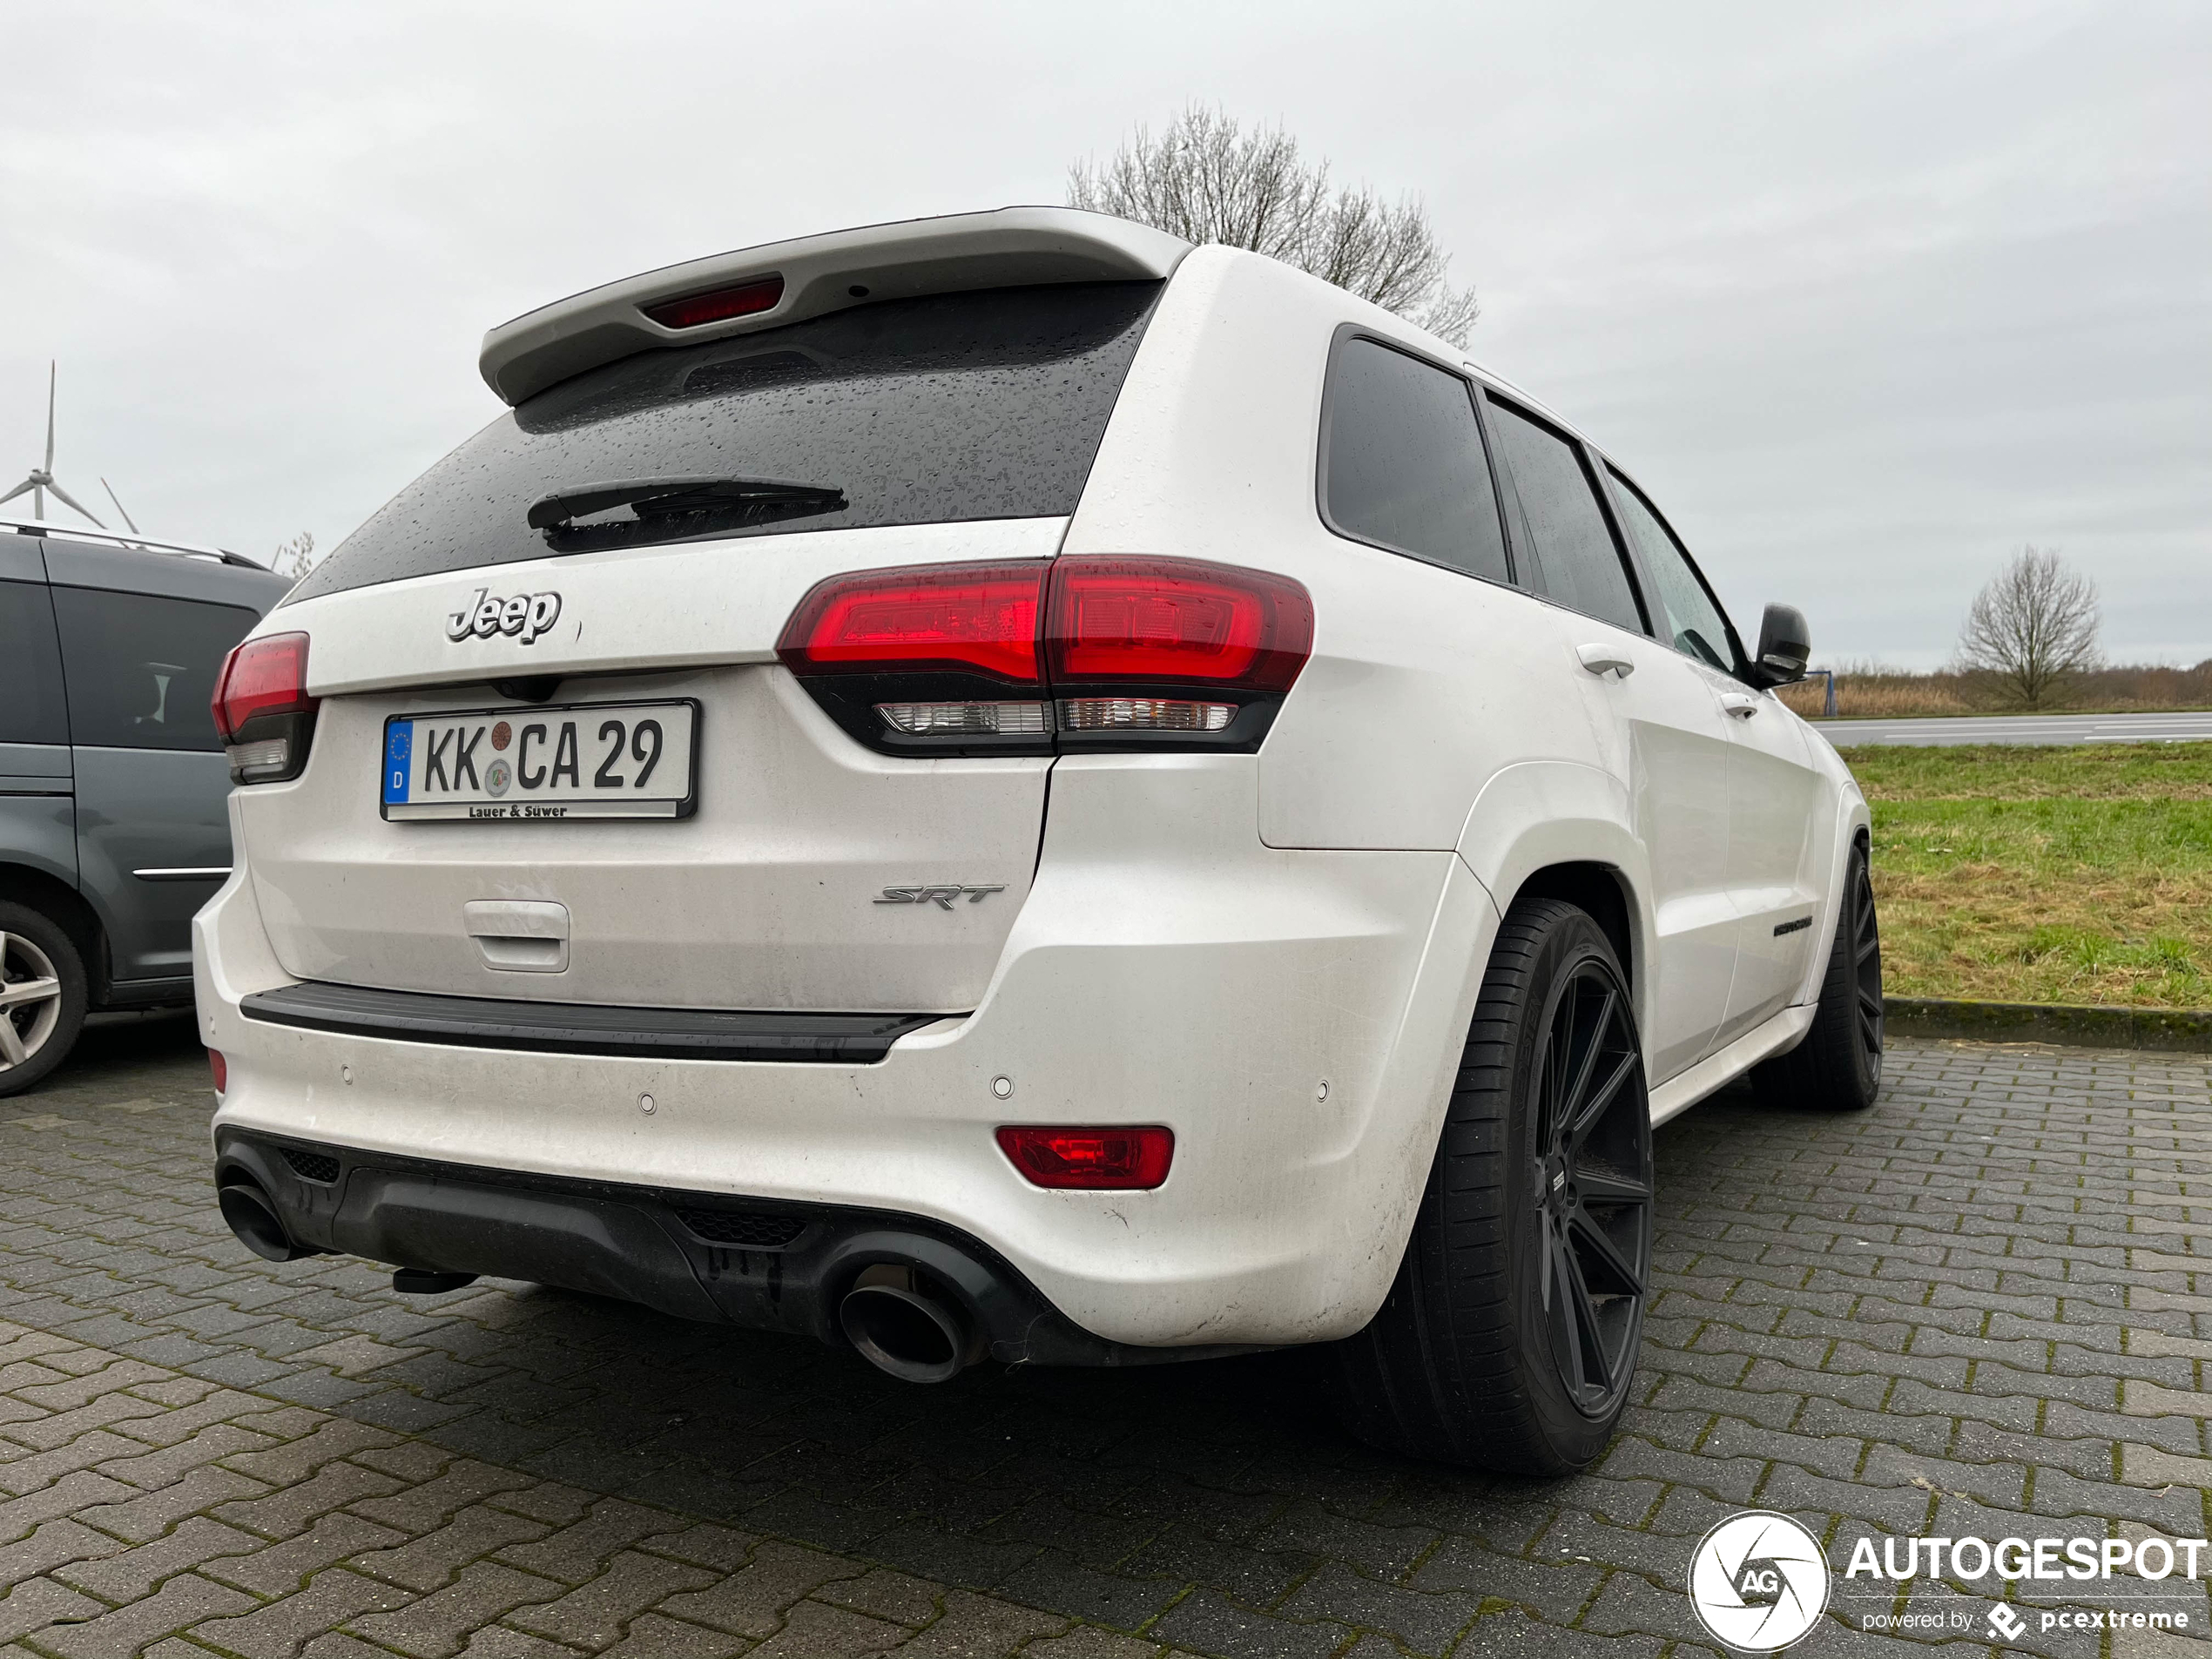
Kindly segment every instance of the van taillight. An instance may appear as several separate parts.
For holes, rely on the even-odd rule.
[[[309,637],[302,631],[250,638],[228,653],[217,676],[212,706],[215,725],[226,746],[233,782],[243,784],[285,780],[296,777],[306,763],[318,701],[306,691]]]
[[[1311,653],[1313,618],[1310,595],[1298,582],[1268,573],[1198,561],[1133,556],[1062,558],[1048,563],[921,566],[850,573],[826,579],[803,597],[779,642],[779,656],[840,724],[870,746],[896,753],[1042,753],[1103,748],[1254,750]]]

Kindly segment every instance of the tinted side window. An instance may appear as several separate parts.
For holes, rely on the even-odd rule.
[[[0,743],[64,745],[70,741],[63,700],[62,676],[47,589],[43,584],[10,581],[0,583]]]
[[[689,476],[776,481],[840,490],[841,507],[699,515],[695,539],[1073,513],[1162,284],[1121,282],[989,290],[880,301],[715,342],[640,353],[554,386],[494,421],[394,497],[293,590],[286,602],[410,577],[589,550],[579,536],[556,540],[527,523],[533,502],[590,482]],[[619,543],[637,524],[627,506],[589,523]]]
[[[1726,673],[1736,671],[1730,634],[1724,617],[1698,577],[1687,556],[1647,500],[1615,470],[1611,473],[1623,522],[1657,588],[1660,605],[1664,613],[1665,633],[1677,649]]]
[[[1355,337],[1344,341],[1331,368],[1322,494],[1325,513],[1332,528],[1344,534],[1499,582],[1511,580],[1493,485],[1467,382],[1455,375],[1372,341]]]
[[[210,710],[214,675],[224,656],[259,619],[251,609],[104,590],[57,587],[51,590],[64,664],[71,738],[78,745],[212,751],[220,748]]]
[[[1642,632],[1644,626],[1631,581],[1577,447],[1547,425],[1494,398],[1494,430],[1502,459],[1512,475],[1530,539],[1534,542],[1548,593],[1561,603],[1633,631]]]

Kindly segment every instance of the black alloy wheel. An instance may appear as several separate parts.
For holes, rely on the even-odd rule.
[[[1527,1169],[1544,1237],[1537,1296],[1562,1393],[1586,1418],[1604,1419],[1619,1407],[1634,1372],[1649,1282],[1653,1222],[1650,1136],[1639,1049],[1625,991],[1604,963],[1588,957],[1555,989],[1532,1104],[1538,1126]]]
[[[1868,858],[1861,852],[1853,855],[1843,914],[1851,921],[1851,972],[1855,995],[1855,1026],[1861,1066],[1867,1073],[1868,1095],[1878,1087],[1882,1067],[1885,1008],[1878,927]]]
[[[1651,1276],[1656,1185],[1645,1075],[1630,992],[1608,937],[1586,911],[1558,899],[1519,900],[1508,910],[1489,961],[1424,1194],[1393,1284],[1366,1329],[1333,1345],[1325,1379],[1341,1420],[1362,1440],[1415,1457],[1524,1474],[1560,1475],[1588,1467],[1604,1452],[1629,1403]]]
[[[1885,1008],[1879,933],[1867,845],[1861,840],[1849,853],[1838,907],[1834,937],[1812,1022],[1797,1046],[1758,1065],[1751,1076],[1760,1103],[1777,1109],[1808,1107],[1820,1110],[1859,1110],[1874,1105],[1882,1077],[1885,1040]]]

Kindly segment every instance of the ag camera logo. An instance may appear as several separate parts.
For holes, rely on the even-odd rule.
[[[1688,1588],[1692,1606],[1707,1631],[1726,1647],[1749,1653],[1776,1653],[1810,1635],[1827,1607],[1831,1576],[1820,1542],[1803,1526],[1786,1514],[1755,1511],[1735,1515],[1708,1532],[1693,1554]]]

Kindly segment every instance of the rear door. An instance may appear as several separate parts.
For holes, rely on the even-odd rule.
[[[228,771],[208,709],[216,671],[226,651],[260,619],[253,606],[94,583],[117,580],[170,588],[195,585],[157,556],[74,546],[50,538],[47,553],[68,698],[81,889],[100,915],[108,937],[112,979],[118,983],[188,978],[191,969],[190,920],[228,873],[232,858],[227,816]]]
[[[1488,408],[1494,445],[1509,474],[1516,545],[1533,549],[1545,593],[1577,617],[1575,638],[1587,667],[1577,678],[1611,769],[1625,784],[1650,862],[1657,960],[1650,965],[1654,1028],[1646,1035],[1656,1082],[1666,1080],[1711,1051],[1725,1015],[1740,931],[1728,880],[1730,734],[1715,695],[1691,664],[1649,637],[1636,583],[1604,509],[1588,456],[1576,440],[1534,413],[1492,395]],[[1591,671],[1587,664],[1624,660],[1630,671]]]
[[[978,1006],[1033,876],[1043,816],[1049,755],[878,753],[840,727],[779,663],[784,625],[813,585],[838,573],[921,564],[1045,561],[1056,552],[1160,285],[1146,282],[997,291],[882,302],[698,347],[645,353],[553,388],[494,421],[361,528],[271,618],[266,631],[309,635],[308,688],[322,698],[306,771],[293,782],[244,786],[238,800],[260,909],[282,966],[297,977],[418,991],[614,1005],[956,1014]],[[550,523],[538,504],[589,484],[652,479],[767,481],[793,489],[777,499],[697,493],[676,508],[626,502]],[[543,786],[628,791],[634,815],[509,813],[543,772]],[[455,798],[453,761],[475,733],[470,784],[485,812],[422,812]],[[388,785],[402,721],[412,768],[403,800]],[[691,735],[690,779],[675,789],[678,728]],[[575,777],[556,776],[566,729],[576,733]]]
[[[1617,471],[1608,472],[1614,501],[1651,581],[1668,634],[1684,659],[1696,665],[1723,706],[1732,745],[1729,765],[1730,826],[1728,880],[1739,927],[1737,968],[1718,1038],[1730,1042],[1785,1007],[1804,981],[1807,953],[1816,937],[1818,888],[1808,860],[1822,784],[1803,726],[1770,693],[1753,689],[1740,675],[1742,653],[1732,628],[1687,553],[1646,496]]]

